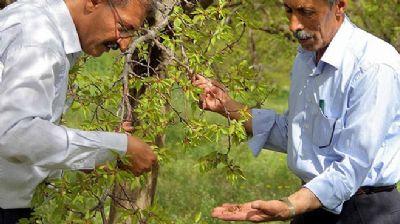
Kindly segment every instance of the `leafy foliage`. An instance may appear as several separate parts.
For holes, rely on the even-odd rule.
[[[218,80],[227,87],[232,97],[252,107],[262,107],[273,96],[287,96],[288,88],[288,76],[293,58],[296,52],[296,43],[287,31],[287,20],[278,1],[247,0],[237,1],[220,0],[205,9],[197,5],[189,14],[182,5],[177,4],[169,15],[170,25],[163,31],[158,32],[154,41],[141,43],[136,47],[138,57],[131,63],[142,64],[150,59],[149,48],[156,46],[166,54],[162,62],[164,69],[155,69],[145,64],[148,75],[129,74],[129,85],[132,91],[140,91],[144,86],[147,90],[136,100],[140,103],[133,110],[141,124],[135,127],[135,134],[151,142],[156,142],[158,136],[167,133],[169,129],[176,128],[183,134],[174,138],[176,148],[170,147],[155,148],[160,158],[161,167],[177,157],[181,157],[206,144],[216,145],[214,150],[205,155],[200,153],[196,156],[197,166],[201,172],[211,172],[216,171],[232,182],[245,180],[245,175],[238,162],[232,155],[248,139],[242,125],[243,121],[217,119],[198,108],[198,90],[191,85],[190,76],[199,73]],[[144,178],[135,178],[130,174],[118,169],[116,164],[108,164],[88,174],[71,171],[65,172],[62,178],[40,186],[34,201],[36,223],[104,223],[113,197],[111,193],[115,184],[131,183],[131,190],[143,184]],[[89,130],[115,131],[123,118],[125,108],[122,100],[123,84],[122,72],[124,68],[123,58],[116,55],[113,61],[105,57],[97,59],[83,57],[70,74],[70,97],[74,98],[71,108],[63,119],[64,125]],[[352,9],[353,19],[394,44],[399,38],[399,1],[393,0],[384,3],[373,0],[357,1],[364,13]],[[139,219],[151,223],[172,223],[174,222],[157,204],[147,210],[121,209],[120,223],[129,219],[132,223]],[[192,222],[200,223],[205,214],[197,213]],[[383,17],[377,16],[382,8],[389,16]]]

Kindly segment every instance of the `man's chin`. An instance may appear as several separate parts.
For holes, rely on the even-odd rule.
[[[313,44],[302,44],[300,43],[301,46],[304,50],[309,51],[317,51],[319,49],[317,45]]]
[[[102,55],[104,52],[108,51],[108,48],[104,47],[105,48],[97,48],[87,49],[83,49],[84,52],[89,55],[94,57],[98,57]]]
[[[314,51],[314,52],[318,51],[327,47],[329,45],[326,45],[319,41],[315,41],[311,40],[312,41],[299,42],[301,46],[304,50],[310,51]]]

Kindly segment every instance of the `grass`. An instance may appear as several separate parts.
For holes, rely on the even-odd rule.
[[[177,125],[167,128],[166,138],[167,148],[174,152],[175,157],[161,164],[159,180],[155,199],[158,211],[169,222],[178,224],[201,223],[215,224],[224,222],[211,218],[210,213],[214,207],[226,202],[234,202],[241,203],[259,199],[266,200],[275,199],[289,195],[297,190],[300,186],[300,180],[291,173],[286,164],[286,156],[283,154],[265,150],[255,159],[246,144],[235,147],[231,153],[232,158],[239,164],[243,171],[246,179],[233,182],[228,181],[224,175],[218,169],[203,174],[196,165],[198,158],[224,146],[208,143],[188,150],[184,154],[180,143],[184,132]],[[264,108],[272,108],[281,113],[286,110],[289,85],[288,77],[277,77],[281,90],[268,99]],[[99,59],[89,61],[85,68],[87,72],[108,73],[113,62],[110,56],[104,56]],[[221,117],[210,113],[206,115],[216,121],[221,121]],[[70,120],[74,120],[74,116],[69,116]]]
[[[201,173],[195,165],[197,160],[189,157],[183,158],[178,158],[171,163],[165,164],[161,169],[158,189],[157,194],[157,203],[161,207],[178,223],[193,223],[197,215],[201,214],[201,223],[221,223],[211,218],[210,215],[212,208],[226,202],[233,202],[240,203],[260,199],[266,200],[279,198],[288,195],[296,190],[300,185],[299,180],[287,169],[284,155],[272,152],[263,152],[258,158],[254,158],[248,150],[244,146],[233,154],[236,159],[244,171],[246,180],[240,180],[234,183],[227,181],[225,177],[216,170],[208,173]]]
[[[286,156],[283,154],[265,150],[256,159],[252,154],[249,148],[244,144],[234,148],[232,153],[232,157],[242,168],[246,179],[234,182],[228,181],[224,175],[217,170],[206,173],[200,172],[197,166],[197,158],[214,150],[221,146],[209,143],[193,149],[184,154],[177,154],[177,157],[161,166],[156,198],[158,206],[168,215],[173,223],[213,223],[224,223],[210,217],[211,210],[216,206],[226,202],[233,203],[241,203],[260,199],[264,200],[275,199],[287,196],[296,191],[300,186],[300,180],[289,171],[286,164]],[[170,127],[167,132],[167,147],[173,150],[179,150],[180,146],[177,140],[183,135],[178,127]],[[266,107],[275,109],[281,112],[287,108],[286,103],[287,93],[282,93],[270,98],[267,103]],[[218,116],[210,115],[213,119],[217,120],[222,119]]]
[[[176,156],[161,166],[159,180],[155,199],[158,208],[163,218],[167,218],[169,222],[178,224],[199,223],[223,223],[210,217],[211,211],[214,207],[226,202],[234,202],[241,203],[261,199],[265,200],[278,198],[289,195],[300,186],[300,181],[288,169],[286,165],[286,155],[265,150],[255,159],[246,144],[234,147],[231,156],[241,167],[247,180],[239,180],[235,182],[228,181],[224,175],[217,170],[206,173],[202,173],[196,165],[198,158],[223,146],[208,143],[189,150],[184,153],[179,142],[184,134],[178,125],[168,128],[166,135],[166,145],[172,151],[176,151]],[[91,59],[85,65],[84,72],[109,75],[113,60],[110,55],[105,55],[97,59]],[[283,112],[287,107],[286,103],[288,92],[287,84],[284,89],[268,100],[265,106]],[[69,114],[67,118],[72,126],[79,126],[79,116]],[[206,115],[217,122],[223,119],[219,116],[210,113]],[[288,77],[279,77],[279,81],[287,82]]]

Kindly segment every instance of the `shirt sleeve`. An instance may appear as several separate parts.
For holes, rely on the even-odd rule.
[[[54,105],[54,99],[57,93],[55,79],[59,78],[55,71],[66,71],[65,58],[59,53],[52,50],[37,46],[27,46],[8,51],[4,65],[0,87],[0,157],[14,163],[34,165],[50,169],[91,169],[96,165],[114,159],[114,154],[112,150],[120,154],[125,154],[127,145],[127,136],[123,134],[104,132],[82,131],[56,125],[52,123],[52,112],[54,107],[63,105]]]
[[[288,125],[287,118],[287,112],[283,115],[279,115],[272,110],[268,110],[252,109],[252,125],[253,137],[249,141],[249,146],[253,152],[254,156],[258,156],[262,148],[266,148],[271,149],[278,152],[287,153],[287,143],[288,139],[287,134],[287,129]]]
[[[399,74],[392,68],[386,65],[374,65],[364,71],[359,72],[350,84],[351,88],[348,97],[348,107],[343,122],[343,128],[339,131],[337,141],[334,142],[333,148],[341,158],[334,162],[322,173],[305,185],[309,189],[317,196],[325,208],[335,213],[340,213],[344,201],[350,199],[362,184],[373,164],[374,159],[378,151],[384,149],[385,139],[391,136],[386,136],[393,122],[398,115],[400,94]]]

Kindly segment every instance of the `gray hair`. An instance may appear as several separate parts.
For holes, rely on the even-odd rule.
[[[117,6],[122,6],[122,7],[127,5],[130,2],[134,0],[108,0],[108,1],[112,3],[112,5]],[[154,0],[135,0],[136,1],[141,4],[147,8],[151,8],[152,4],[152,1]]]
[[[328,4],[331,6],[332,6],[338,1],[336,0],[328,0]]]

